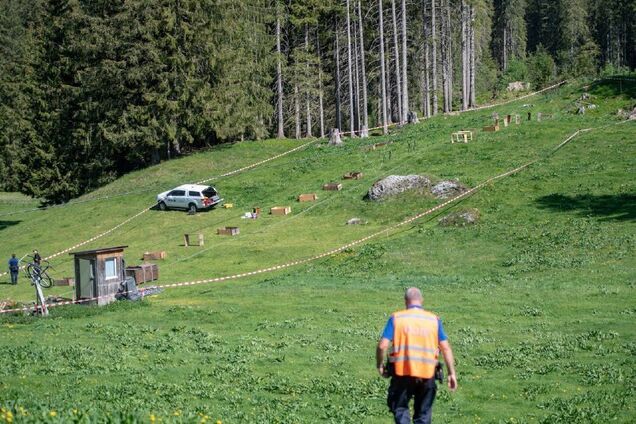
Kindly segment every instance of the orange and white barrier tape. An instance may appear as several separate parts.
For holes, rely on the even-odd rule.
[[[364,237],[339,247],[307,258],[296,260],[282,264],[247,272],[231,275],[185,282],[173,283],[162,285],[154,286],[163,289],[185,287],[211,283],[238,279],[281,270],[295,266],[304,264],[330,256],[384,234],[438,211],[453,203],[468,197],[475,193],[487,185],[498,180],[522,171],[543,158],[537,158],[520,166],[508,171],[490,178],[484,181],[476,186],[433,207],[393,225]],[[59,306],[91,302],[113,296],[109,295],[54,303],[48,305],[49,308]],[[553,149],[548,154],[554,153],[581,133],[593,130],[595,128],[589,128],[576,131]],[[27,312],[35,309],[35,307],[25,307],[21,308],[0,310],[0,314],[4,313],[19,312],[23,311]]]

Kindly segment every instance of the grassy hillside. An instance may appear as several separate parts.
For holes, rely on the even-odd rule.
[[[587,87],[597,108],[576,116],[574,103],[585,89],[577,84],[501,107],[431,120],[368,139],[347,141],[345,147],[333,149],[321,142],[248,171],[212,182],[234,209],[218,209],[190,216],[182,212],[151,211],[85,248],[127,244],[127,263],[136,263],[144,250],[166,250],[169,258],[160,262],[161,284],[202,279],[259,269],[320,253],[368,235],[439,203],[431,197],[408,194],[377,204],[362,199],[373,180],[392,174],[426,174],[435,179],[456,178],[470,186],[538,157],[544,158],[525,171],[490,186],[449,209],[334,256],[280,272],[228,282],[173,289],[136,304],[119,303],[103,308],[73,306],[54,308],[49,319],[20,316],[0,316],[0,402],[21,420],[129,419],[174,421],[273,422],[392,422],[384,403],[387,381],[376,376],[373,360],[375,342],[389,314],[400,307],[403,288],[413,285],[423,288],[426,306],[441,316],[457,357],[460,389],[454,394],[440,390],[434,413],[438,422],[542,423],[633,422],[636,396],[636,284],[636,129],[633,122],[620,124],[616,111],[633,107],[636,85],[605,82]],[[35,203],[10,193],[0,196],[0,258],[37,248],[47,256],[111,228],[153,203],[155,194],[181,183],[215,176],[299,146],[302,142],[272,140],[242,143],[179,159],[127,176],[69,206],[27,212]],[[492,113],[549,113],[552,119],[525,121],[494,133],[476,132],[477,140],[468,144],[449,144],[450,132],[487,125]],[[437,219],[448,212],[470,207],[480,209],[482,222],[467,228],[439,228]],[[289,204],[294,212],[286,217],[263,216],[256,220],[240,220],[243,211]],[[2,285],[0,298],[31,301],[33,294],[23,277],[17,287]],[[355,169],[364,172],[363,180],[344,181],[342,192],[320,191],[321,185]],[[182,234],[195,231],[205,233],[205,247],[182,247]],[[57,277],[72,275],[72,259],[67,254],[53,260]],[[582,134],[553,155],[546,155],[577,128],[599,128]],[[231,238],[216,235],[217,227],[239,225],[242,234]],[[316,191],[320,199],[314,203],[296,203],[297,194]],[[368,220],[368,225],[344,226],[352,216]],[[369,150],[369,144],[391,140],[384,148]],[[46,293],[68,295],[69,289],[53,288]]]

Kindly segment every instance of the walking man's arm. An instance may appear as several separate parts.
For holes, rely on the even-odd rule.
[[[381,376],[386,377],[384,366],[384,362],[389,345],[390,341],[385,338],[381,338],[378,344],[376,351],[376,367],[380,375]]]
[[[457,380],[455,372],[454,359],[453,353],[450,345],[448,341],[444,340],[445,341],[440,341],[439,346],[441,352],[444,358],[444,362],[446,363],[448,376],[448,386],[450,390],[454,391],[457,387]]]

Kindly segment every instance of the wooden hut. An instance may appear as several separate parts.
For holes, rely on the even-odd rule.
[[[125,279],[125,264],[123,255],[124,249],[129,246],[118,246],[113,247],[69,253],[74,256],[76,300],[87,299],[91,301],[81,302],[83,304],[96,304],[102,306],[115,301],[115,295],[120,285]]]

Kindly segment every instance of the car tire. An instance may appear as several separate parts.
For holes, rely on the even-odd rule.
[[[167,209],[167,205],[162,201],[163,202],[159,202],[158,205],[159,210],[164,211],[168,210]]]
[[[197,212],[197,208],[196,204],[192,203],[191,202],[188,206],[188,213],[193,214],[195,214]]]

